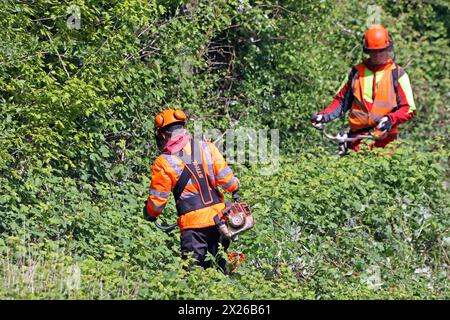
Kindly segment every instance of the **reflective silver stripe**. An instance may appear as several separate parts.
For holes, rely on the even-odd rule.
[[[189,179],[188,183],[186,184],[185,189],[188,187],[192,186],[193,184],[194,186],[194,181],[191,179],[193,178]]]
[[[208,166],[208,179],[211,184],[214,185],[216,184],[216,178],[214,177],[214,173],[212,165],[213,161],[212,163],[211,151],[209,149],[208,143],[203,141],[202,140],[203,154],[205,155],[206,163]]]
[[[364,103],[355,98],[353,101],[353,103],[354,103],[359,106],[365,108],[365,107]]]
[[[182,172],[182,169],[176,161],[174,157],[175,156],[164,154],[163,155],[166,160],[167,160],[170,165],[175,171],[178,176],[180,176]]]
[[[198,192],[185,192],[180,195],[180,199],[184,200],[192,197],[198,195]]]
[[[235,176],[233,176],[230,181],[229,183],[225,184],[222,185],[223,188],[228,188],[232,187],[234,183],[236,180]]]
[[[368,117],[368,116],[367,112],[362,111],[358,110],[356,110],[352,109],[350,113],[358,117],[360,117],[364,118]]]
[[[386,115],[379,115],[371,113],[369,114],[370,118],[378,122],[379,120],[385,116]]]
[[[355,110],[351,110],[351,114],[355,115],[357,117],[367,119],[365,118],[369,118],[375,121],[377,121],[381,119],[381,118],[385,116],[386,115],[380,115],[372,113],[368,113],[363,111]]]
[[[212,165],[212,159],[209,147],[207,143],[208,142],[202,142],[203,151],[205,155],[206,160],[208,165]]]
[[[222,179],[232,172],[231,168],[228,166],[225,167],[225,168],[216,175],[216,180],[218,180]]]
[[[211,183],[215,184],[215,178],[213,172],[213,167],[212,165],[213,163],[209,147],[207,142],[202,142],[203,151],[205,156],[208,168],[208,174],[210,178]]]
[[[152,208],[152,210],[159,212],[160,212],[164,209],[165,205],[161,206],[159,206],[155,205],[151,199],[149,199],[149,202]]]
[[[376,106],[381,108],[392,109],[393,107],[392,103],[378,101],[376,100],[373,104],[373,106]],[[361,102],[356,99],[355,98],[353,102],[359,106],[365,108],[365,107]],[[358,112],[362,113],[367,114],[366,112],[358,110],[353,110],[352,108],[352,112]]]
[[[166,199],[170,197],[170,192],[165,192],[159,191],[155,189],[150,189],[150,194],[157,197],[166,198]]]
[[[372,105],[380,108],[389,109],[393,109],[395,107],[391,102],[387,102],[375,101]]]

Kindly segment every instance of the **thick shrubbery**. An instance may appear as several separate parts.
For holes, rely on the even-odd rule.
[[[400,129],[403,140],[390,157],[387,150],[363,151],[338,159],[334,147],[309,125],[309,115],[329,102],[350,66],[361,59],[360,41],[367,22],[368,6],[358,1],[337,2],[333,1],[114,1],[66,2],[46,0],[37,2],[2,1],[0,13],[0,133],[0,298],[138,298],[142,299],[229,298],[265,299],[332,298],[450,298],[448,284],[450,234],[448,178],[448,58],[448,4],[443,2],[376,1],[382,10],[382,21],[393,32],[397,60],[410,74],[418,109],[418,117]],[[212,270],[184,273],[179,255],[178,232],[165,235],[141,217],[142,204],[147,195],[150,165],[157,153],[153,138],[152,114],[165,107],[185,108],[192,120],[201,121],[204,128],[252,127],[280,129],[282,158],[279,171],[270,176],[261,176],[259,166],[233,165],[242,182],[242,197],[252,205],[256,220],[256,227],[242,237],[231,249],[244,252],[248,258],[231,277]],[[81,12],[81,29],[69,29],[66,24],[67,6],[77,4]],[[161,220],[172,223],[175,209],[171,200]]]
[[[187,275],[182,269],[178,251],[178,234],[164,234],[140,218],[140,204],[134,200],[140,192],[137,185],[129,183],[121,188],[96,185],[95,200],[86,199],[83,184],[61,180],[51,180],[42,175],[33,179],[46,181],[47,187],[31,187],[36,181],[28,181],[16,190],[18,199],[23,191],[28,193],[29,202],[21,201],[20,209],[16,210],[11,199],[2,198],[2,206],[8,214],[3,222],[15,236],[5,236],[2,242],[2,296],[7,297],[31,297],[32,291],[39,297],[106,298],[359,298],[417,297],[421,298],[448,297],[448,234],[450,225],[448,203],[450,199],[443,183],[444,164],[449,155],[445,150],[417,154],[415,146],[403,144],[390,156],[386,154],[391,150],[377,150],[353,153],[341,160],[316,150],[283,160],[278,173],[273,176],[258,176],[259,168],[241,169],[238,174],[242,177],[243,190],[242,196],[250,202],[256,217],[256,226],[231,247],[235,251],[243,250],[248,258],[231,277],[226,277],[214,270],[197,271]],[[75,267],[80,269],[81,280],[79,290],[70,290]],[[174,207],[172,202],[166,215],[168,220],[176,218],[168,212]]]

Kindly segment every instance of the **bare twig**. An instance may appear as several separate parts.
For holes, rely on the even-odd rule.
[[[1,60],[0,65],[5,65],[11,63],[15,63],[19,61],[23,61],[31,57],[33,57],[42,54],[50,54],[50,52],[34,52],[36,53],[31,53],[24,55],[16,60],[6,61],[2,61]]]
[[[60,61],[65,72],[69,79],[70,77],[71,79],[69,72],[68,72],[64,63],[55,45],[54,44],[52,39],[49,33],[47,31],[46,33],[47,37],[49,38],[50,42],[55,50],[57,54],[58,58]]]
[[[411,56],[406,63],[404,67],[405,69],[408,68],[408,67],[414,60]]]
[[[352,31],[353,30],[348,29],[344,26],[343,26],[338,20],[335,24],[343,31],[352,35],[356,34]]]
[[[99,52],[103,47],[110,39],[114,31],[115,31],[119,28],[116,28],[117,24],[117,21],[116,23],[106,39],[102,44],[94,53],[90,54],[86,60],[86,64],[85,62],[82,67],[78,69],[76,73],[75,74],[76,77],[80,71],[87,65],[90,63],[91,57]]]
[[[64,17],[65,16],[60,15],[62,16],[50,17],[35,19],[31,19],[31,21],[36,22],[51,20],[53,20]]]

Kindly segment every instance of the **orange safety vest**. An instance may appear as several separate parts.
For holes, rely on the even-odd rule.
[[[224,207],[223,196],[217,189],[219,185],[231,193],[239,188],[239,181],[234,175],[231,169],[215,146],[208,142],[191,140],[179,154],[162,154],[156,159],[152,169],[152,178],[147,209],[152,216],[156,216],[162,212],[168,200],[171,190],[174,194],[179,215],[178,222],[180,230],[198,228],[203,228],[215,225],[214,220],[215,214],[221,216],[221,212]],[[197,165],[192,168],[186,183],[182,184],[178,183],[188,168],[189,161],[192,151],[192,143],[198,145]]]
[[[352,80],[351,86],[353,95],[353,100],[349,117],[349,124],[352,131],[356,131],[360,130],[373,128],[377,125],[381,118],[393,111],[397,106],[398,102],[396,90],[393,79],[393,70],[397,69],[399,78],[405,71],[392,62],[383,69],[381,74],[381,78],[377,81],[375,77],[380,75],[380,71],[374,73],[366,67],[364,63],[360,63],[355,67],[356,73]],[[390,133],[397,133],[397,127],[390,129]]]

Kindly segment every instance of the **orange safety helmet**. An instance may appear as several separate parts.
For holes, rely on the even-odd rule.
[[[155,127],[156,131],[158,131],[166,126],[171,124],[180,122],[184,124],[186,123],[186,119],[187,119],[186,115],[182,110],[168,109],[167,109],[155,116]]]
[[[391,35],[386,28],[379,24],[375,24],[371,26],[366,32],[363,38],[363,52],[367,53],[372,50],[376,50],[393,49],[393,43]]]

